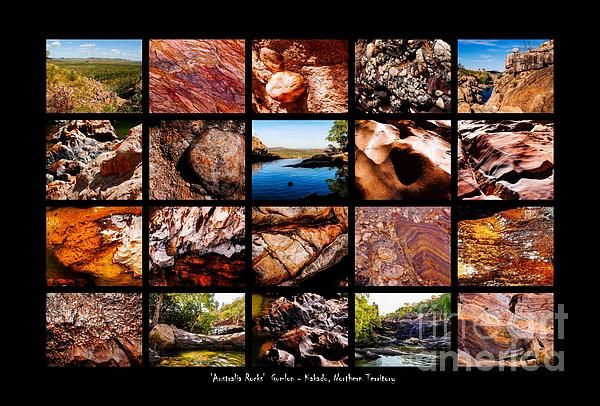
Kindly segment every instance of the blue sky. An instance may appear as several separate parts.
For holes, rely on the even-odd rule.
[[[394,311],[407,304],[413,304],[421,301],[430,299],[433,296],[441,295],[438,293],[369,293],[369,298],[368,302],[377,304],[380,314],[384,315]]]
[[[333,120],[254,120],[252,123],[252,134],[255,135],[268,147],[305,148],[326,148],[329,142],[325,139],[334,122]]]
[[[518,48],[522,51],[528,48],[536,48],[542,43],[547,41],[543,39],[533,40],[516,39],[502,40],[487,39],[481,40],[458,40],[458,62],[468,69],[477,70],[482,68],[488,70],[504,71],[506,54],[512,51],[513,48]]]
[[[50,58],[87,58],[91,57],[102,58],[118,58],[139,61],[142,59],[141,40],[81,40],[69,39],[65,40],[55,39],[48,39],[46,42],[46,47],[50,52]]]

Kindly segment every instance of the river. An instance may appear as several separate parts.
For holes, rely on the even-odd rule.
[[[291,167],[287,166],[299,163],[304,159],[280,159],[275,161],[256,163],[252,163],[252,199],[264,200],[300,199],[312,194],[321,197],[347,197],[347,167],[339,168],[335,167],[303,168]]]
[[[392,356],[383,355],[379,358],[374,360],[360,359],[362,360],[356,360],[356,366],[359,367],[433,367],[439,363],[439,352],[427,350],[423,347],[419,346],[404,346],[396,348],[409,354]]]
[[[166,356],[161,356],[159,366],[172,367],[186,366],[193,367],[243,367],[245,364],[245,353],[242,351],[220,351],[198,350],[188,350],[184,351],[180,351]]]
[[[494,86],[487,86],[482,89],[482,102],[485,103],[486,103],[491,96],[493,92]]]

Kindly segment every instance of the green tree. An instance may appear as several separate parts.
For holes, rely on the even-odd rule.
[[[212,328],[217,316],[218,303],[214,297],[214,293],[169,293],[164,295],[162,304],[160,308],[159,323],[172,324],[181,329],[191,332],[201,334],[208,334]],[[154,310],[159,300],[159,295],[153,293],[150,297],[150,308]]]
[[[340,151],[345,151],[347,147],[348,135],[348,122],[345,120],[335,120],[333,125],[331,129],[329,130],[328,135],[326,139],[328,141],[337,143],[340,147]]]
[[[357,293],[355,301],[355,337],[357,345],[368,345],[371,341],[375,333],[375,329],[381,327],[381,319],[378,308],[375,304],[368,304],[369,295],[365,293]]]
[[[244,296],[241,296],[230,303],[223,305],[222,308],[218,311],[217,318],[218,320],[222,320],[231,319],[236,324],[245,320],[245,303]]]

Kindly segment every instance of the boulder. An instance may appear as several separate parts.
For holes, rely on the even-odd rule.
[[[173,327],[165,324],[156,324],[152,329],[149,334],[149,343],[153,351],[154,350],[163,353],[174,349],[175,345],[175,336],[173,331]]]
[[[300,74],[288,71],[284,71],[282,72],[278,72],[272,75],[266,86],[266,91],[269,96],[275,100],[282,103],[289,103],[294,101],[300,97],[305,92],[304,79]]]

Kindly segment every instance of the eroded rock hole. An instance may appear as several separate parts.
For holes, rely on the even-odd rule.
[[[420,179],[423,174],[424,169],[423,166],[423,162],[421,158],[418,154],[408,153],[406,151],[394,150],[390,153],[390,158],[392,162],[396,176],[401,183],[405,185],[409,185],[414,183]]]

